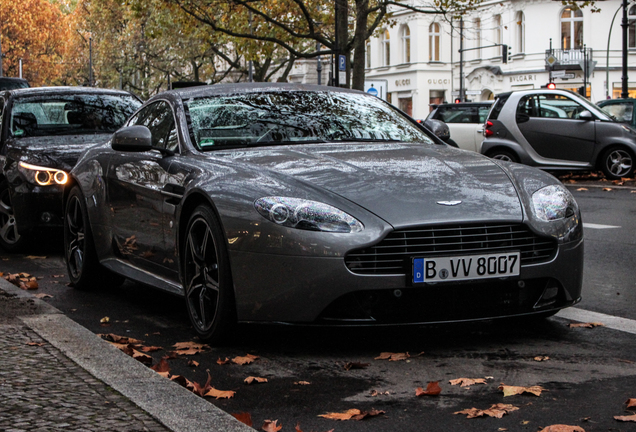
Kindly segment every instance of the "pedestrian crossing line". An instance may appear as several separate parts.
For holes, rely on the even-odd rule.
[[[568,319],[581,322],[598,322],[603,323],[605,327],[615,330],[621,331],[632,334],[636,334],[636,320],[628,319],[582,309],[573,307],[561,310],[556,316],[562,318]]]

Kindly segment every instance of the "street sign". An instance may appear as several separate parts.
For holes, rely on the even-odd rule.
[[[365,80],[364,86],[364,90],[369,94],[373,95],[381,99],[386,100],[388,85],[388,80],[378,79],[380,80]]]
[[[479,90],[466,90],[465,93],[467,95],[480,95],[482,92]]]
[[[376,88],[372,86],[367,91],[368,94],[372,95],[377,97],[379,93],[377,89]]]
[[[558,71],[553,71],[551,72],[551,76],[554,78],[560,78],[566,75],[566,71],[564,70],[556,70]]]
[[[553,66],[558,60],[554,55],[550,54],[546,59],[546,63],[550,66]]]
[[[344,55],[339,55],[338,63],[339,69],[339,71],[346,71],[346,56]]]

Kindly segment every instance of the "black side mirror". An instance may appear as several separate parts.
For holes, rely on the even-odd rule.
[[[115,132],[113,136],[111,146],[114,150],[132,152],[142,152],[152,150],[152,135],[150,131],[146,126],[136,125],[122,128]]]
[[[450,138],[450,132],[449,128],[447,124],[440,120],[432,119],[426,119],[423,124],[439,138],[446,142],[448,142]]]
[[[586,111],[582,111],[579,115],[579,119],[589,121],[594,119],[594,118],[593,114],[589,111],[585,110]]]

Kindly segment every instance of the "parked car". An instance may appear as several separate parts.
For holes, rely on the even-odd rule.
[[[34,233],[41,229],[62,227],[63,195],[69,172],[84,148],[108,139],[142,103],[128,92],[78,87],[41,87],[19,89],[0,92],[0,246],[8,251],[14,251],[22,247]]]
[[[5,77],[0,77],[0,90],[10,90],[22,88],[28,88],[29,86],[27,80],[21,78]]]
[[[479,152],[481,143],[484,138],[483,134],[484,124],[493,101],[485,101],[483,102],[472,102],[434,105],[434,109],[428,115],[427,120],[430,119],[440,120],[448,124],[450,132],[450,138],[456,143],[459,148]]]
[[[446,145],[401,112],[380,99],[358,91],[291,84],[258,83],[218,85],[168,91],[150,98],[108,142],[88,149],[71,172],[66,200],[64,245],[69,277],[76,289],[91,289],[113,273],[183,296],[192,325],[201,338],[216,340],[228,334],[236,321],[331,325],[365,325],[490,319],[500,317],[551,314],[580,300],[583,264],[583,233],[579,209],[572,195],[551,175],[529,167],[498,161]]]
[[[496,101],[486,123],[485,132],[486,138],[482,144],[481,153],[496,159],[518,162],[548,170],[602,170],[608,179],[618,179],[632,176],[634,172],[634,156],[636,152],[636,131],[614,120],[604,111],[581,96],[565,90],[542,90],[537,89],[505,93],[497,96]]]
[[[636,129],[636,117],[634,114],[634,108],[636,103],[636,99],[630,98],[624,99],[611,99],[598,102],[597,105],[612,116],[619,122],[624,123]]]

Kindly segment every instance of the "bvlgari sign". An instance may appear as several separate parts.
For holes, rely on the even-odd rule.
[[[537,75],[535,74],[525,74],[527,75],[522,75],[510,76],[509,78],[511,83],[525,82],[529,82],[536,81],[537,79]]]

